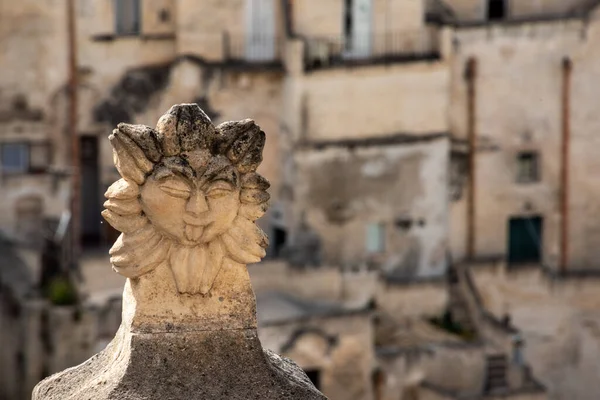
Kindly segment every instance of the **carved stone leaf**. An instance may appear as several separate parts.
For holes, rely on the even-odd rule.
[[[242,188],[247,189],[251,189],[266,190],[270,187],[270,183],[267,179],[260,175],[256,173],[249,173],[242,175],[241,184]]]
[[[127,150],[122,140],[120,140],[114,133],[108,137],[113,147],[113,158],[115,165],[121,176],[127,180],[131,180],[139,185],[143,183],[145,179],[145,172],[139,167],[134,158]]]
[[[231,147],[232,143],[244,133],[249,130],[256,126],[255,122],[250,119],[247,119],[239,121],[230,121],[224,122],[217,126],[217,130],[220,135],[219,138],[219,142],[217,150],[218,153],[223,154]]]
[[[252,189],[245,190],[241,190],[240,201],[245,204],[257,204],[266,203],[270,199],[270,195],[266,191],[262,190]]]
[[[101,214],[108,223],[114,228],[119,231],[123,233],[131,233],[143,228],[148,222],[147,218],[143,216],[139,215],[134,215],[125,217],[114,212],[109,210],[103,210]]]
[[[142,207],[136,197],[132,199],[110,199],[106,201],[103,205],[105,208],[115,213],[123,216],[136,215],[140,215],[142,211]]]
[[[147,126],[139,125],[133,125],[124,123],[120,123],[117,127],[119,131],[134,141],[139,148],[142,149],[147,158],[154,163],[158,162],[162,157],[156,131]]]
[[[111,256],[110,260],[115,270],[121,274],[129,278],[136,278],[150,271],[166,258],[169,247],[169,242],[156,232],[152,226],[148,224],[142,229],[132,234],[127,235],[121,234],[109,252]]]
[[[139,186],[128,181],[124,179],[119,179],[108,188],[104,195],[108,199],[117,199],[122,200],[129,199],[133,199],[137,198],[140,192],[139,190]]]
[[[238,216],[234,221],[232,228],[221,237],[230,257],[237,262],[245,264],[259,262],[266,254],[265,248],[269,245],[264,232],[252,222]]]
[[[257,204],[243,204],[240,206],[239,215],[253,222],[263,216],[266,212],[268,208],[268,202]]]

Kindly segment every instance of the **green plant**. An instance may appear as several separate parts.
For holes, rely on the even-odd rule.
[[[73,283],[72,283],[68,278],[60,277],[52,280],[49,285],[47,291],[47,296],[51,303],[55,305],[64,306],[73,305],[77,304],[78,300],[78,296],[77,291]]]
[[[465,329],[458,323],[453,320],[451,312],[447,309],[442,316],[435,316],[428,319],[431,324],[445,331],[459,336],[468,341],[474,340],[475,334],[473,331]]]

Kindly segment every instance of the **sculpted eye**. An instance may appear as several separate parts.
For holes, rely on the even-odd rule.
[[[159,188],[164,192],[171,196],[179,198],[186,199],[190,197],[190,189],[187,184],[179,180],[175,179],[170,179],[159,185]]]
[[[211,198],[219,198],[230,194],[233,190],[232,185],[224,181],[217,181],[210,186],[206,191],[206,195]]]

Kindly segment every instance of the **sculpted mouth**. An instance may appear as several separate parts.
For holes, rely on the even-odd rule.
[[[198,242],[200,239],[204,231],[204,227],[202,226],[196,226],[188,224],[185,227],[185,235],[188,240],[194,242]]]
[[[196,227],[203,227],[207,225],[212,222],[210,213],[206,213],[199,216],[194,215],[187,213],[183,215],[183,221],[184,221],[186,225],[190,225]]]

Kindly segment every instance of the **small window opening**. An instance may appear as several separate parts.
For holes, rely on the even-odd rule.
[[[517,155],[517,176],[516,178],[518,183],[528,183],[537,182],[540,180],[539,165],[539,158],[538,153],[534,152],[522,152]]]
[[[119,35],[136,35],[140,34],[141,27],[140,26],[140,0],[115,0],[115,11],[116,33]]]
[[[353,16],[352,12],[353,8],[353,0],[345,0],[344,5],[345,3],[344,16],[344,30],[345,46],[347,50],[352,49],[353,25]]]
[[[287,234],[286,230],[279,227],[274,227],[273,232],[273,256],[276,258],[280,256],[283,249],[286,244],[287,240]]]
[[[317,369],[313,370],[306,370],[305,372],[308,377],[316,388],[320,390],[321,371]]]
[[[160,22],[165,23],[169,22],[171,18],[170,13],[167,9],[161,9],[161,10],[159,13],[159,18]]]
[[[27,173],[29,169],[29,160],[30,156],[29,151],[29,146],[25,143],[7,143],[1,145],[0,158],[1,158],[2,172],[5,173],[14,174]]]
[[[506,0],[488,0],[488,13],[487,17],[489,21],[498,20],[503,20],[506,16]]]
[[[371,254],[375,254],[384,252],[385,248],[385,228],[383,224],[379,223],[372,223],[367,225],[366,236],[366,247],[367,253]]]

